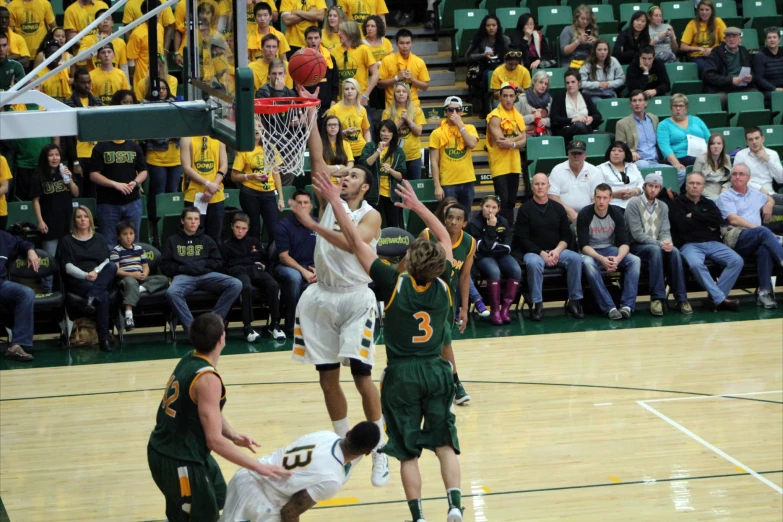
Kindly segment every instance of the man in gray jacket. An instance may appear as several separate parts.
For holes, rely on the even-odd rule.
[[[668,262],[669,283],[674,290],[678,308],[682,314],[692,314],[693,311],[687,299],[683,266],[679,250],[673,245],[670,228],[667,205],[655,199],[664,186],[661,174],[651,173],[646,176],[642,195],[632,198],[628,203],[625,213],[625,220],[631,239],[630,252],[648,262],[651,294],[650,311],[655,316],[663,316],[663,302],[667,298],[664,275],[664,262]]]

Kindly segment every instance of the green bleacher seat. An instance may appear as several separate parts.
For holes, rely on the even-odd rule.
[[[650,173],[660,174],[663,178],[663,187],[678,192],[680,191],[678,176],[678,172],[676,168],[669,166],[664,167],[640,169],[641,174],[643,179]]]
[[[617,121],[631,114],[632,112],[628,98],[599,99],[596,107],[603,117],[603,122],[600,129],[614,134]]]
[[[723,20],[727,27],[743,27],[743,21],[742,17],[738,16],[737,11],[736,1],[728,0],[717,0],[714,4],[716,16]]]
[[[725,127],[728,123],[728,114],[722,110],[722,107],[719,94],[694,94],[686,96],[689,101],[688,114],[697,116],[702,119],[708,128],[717,127]]]
[[[614,33],[609,33],[611,34],[602,34],[601,33],[600,38],[607,40],[609,47],[610,54],[612,53],[613,49],[614,46],[617,40],[618,34]]]
[[[95,198],[72,198],[72,205],[74,209],[80,206],[84,206],[88,208],[92,214],[97,228],[98,222],[96,213],[97,205]],[[106,231],[102,231],[103,234]],[[114,233],[114,231],[111,232]]]
[[[630,20],[633,14],[638,11],[646,12],[654,4],[648,3],[629,2],[621,4],[619,9],[620,21],[623,25],[623,29]]]
[[[517,23],[521,15],[526,13],[530,13],[530,9],[526,7],[498,7],[495,11],[495,15],[498,17],[506,35],[510,36],[516,29]]]
[[[7,201],[7,208],[8,212],[7,219],[7,227],[10,229],[15,223],[28,222],[36,224],[37,222],[33,208],[33,205],[31,201]]]
[[[148,217],[147,206],[147,198],[146,194],[141,196],[142,206],[142,213],[139,233],[139,237],[135,241],[146,243],[151,243],[150,238],[150,226]]]
[[[666,22],[672,26],[676,35],[681,36],[689,21],[695,18],[695,11],[694,4],[689,0],[684,1],[662,2],[660,5]]]
[[[766,147],[775,150],[779,155],[783,155],[783,125],[771,125],[767,126],[762,126],[761,129],[765,140],[764,145]]]
[[[770,125],[771,115],[771,111],[765,108],[763,94],[757,91],[756,92],[728,93],[728,110],[731,126],[742,127],[748,127],[766,125]]]
[[[541,26],[545,26],[545,33],[549,42],[556,46],[560,35],[564,27],[572,24],[573,20],[573,10],[567,6],[545,5],[538,6],[538,15],[535,21]]]
[[[542,137],[531,137],[527,139],[526,149],[527,155],[528,171],[531,177],[538,172],[550,173],[553,167],[567,159],[564,138],[559,136],[544,136]]]
[[[776,91],[771,93],[772,125],[778,125],[783,124],[783,91]]]
[[[553,68],[549,69],[541,69],[549,76],[550,80],[550,84],[549,88],[551,96],[554,96],[560,92],[565,91],[565,84],[564,75],[567,70],[566,68]]]
[[[483,0],[479,5],[480,8],[484,8],[491,14],[496,14],[500,18],[498,11],[502,9],[504,10],[511,9],[519,9],[519,0]],[[505,29],[506,25],[501,18],[501,23]],[[525,8],[528,13],[530,8]],[[516,25],[515,21],[514,25]]]
[[[778,12],[775,0],[743,0],[743,17],[750,20],[745,25],[762,31],[765,27],[781,25],[781,17]],[[743,42],[748,49],[752,48]]]
[[[702,83],[698,76],[698,68],[696,64],[691,62],[685,62],[683,63],[669,63],[665,64],[666,70],[670,80],[672,88],[671,93],[690,94],[697,94],[702,92]]]
[[[657,96],[648,101],[647,112],[658,116],[659,120],[663,120],[671,115],[671,96]]]
[[[455,54],[457,59],[462,58],[467,51],[474,36],[478,30],[483,19],[489,13],[484,9],[459,9],[454,12],[454,16],[456,27],[456,33],[454,36]]]
[[[306,185],[304,190],[308,192],[311,195],[312,199],[313,211],[314,215],[318,215],[317,214],[320,204],[316,195],[313,185]]]
[[[161,246],[165,245],[166,238],[175,232],[180,224],[180,216],[185,204],[184,199],[184,194],[180,192],[175,193],[156,194],[156,210],[158,218],[157,231]]]
[[[435,197],[434,190],[434,183],[432,179],[411,180],[411,185],[419,200],[427,206],[430,210],[434,210],[437,206],[439,202]],[[406,230],[417,237],[425,227],[425,224],[417,214],[412,212],[408,214]]]
[[[62,27],[64,24],[64,4],[63,0],[51,0],[51,4],[55,18],[55,22],[57,26]]]
[[[757,29],[751,28],[742,28],[742,40],[741,45],[748,49],[760,49],[760,42]]]
[[[618,26],[618,22],[615,16],[614,10],[611,5],[603,4],[596,4],[598,3],[589,5],[596,21],[599,25],[599,29],[603,29],[605,27],[616,30]],[[604,31],[599,30],[599,34]],[[602,24],[608,24],[605,26]]]
[[[725,152],[730,153],[737,149],[745,148],[746,146],[743,128],[735,127],[719,127],[715,128],[710,128],[710,132],[722,135],[725,145]]]
[[[612,137],[608,134],[589,134],[585,135],[578,135],[573,137],[573,140],[580,140],[586,142],[586,161],[592,165],[596,165],[605,162],[606,151],[612,142]]]
[[[455,14],[455,10],[475,10],[476,6],[476,0],[442,0],[438,6],[438,11],[440,19],[440,28],[449,29],[460,26],[456,25]],[[486,14],[479,18],[480,21]]]

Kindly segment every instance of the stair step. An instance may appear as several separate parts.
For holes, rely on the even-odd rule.
[[[453,85],[445,86],[433,86],[426,91],[419,91],[419,97],[423,104],[429,101],[438,101],[443,102],[447,96],[461,96],[464,103],[469,95],[469,91],[467,85],[464,81],[456,81]]]
[[[439,52],[439,45],[437,41],[425,40],[418,40],[414,42],[412,49],[415,55],[422,57],[438,56]],[[392,39],[392,44],[395,52],[397,52],[397,48],[396,41]],[[387,33],[386,37],[391,38]]]
[[[429,81],[430,88],[438,86],[448,86],[450,87],[454,85],[456,80],[455,74],[453,71],[443,70],[436,70],[432,71],[429,71],[430,79],[430,83]]]
[[[406,29],[410,30],[413,35],[415,44],[418,43],[418,39],[425,37],[429,37],[434,38],[436,34],[434,29],[425,29],[422,23],[421,25],[410,25],[405,27]],[[396,41],[396,33],[401,28],[395,27],[388,27],[387,25],[386,37],[393,41]],[[390,23],[391,19],[389,19]]]

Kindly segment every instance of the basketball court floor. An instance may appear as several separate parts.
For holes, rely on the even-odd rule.
[[[466,521],[660,521],[664,520],[783,521],[783,311],[763,311],[746,302],[741,314],[721,315],[698,310],[690,319],[673,313],[657,319],[640,310],[631,321],[615,323],[595,317],[578,322],[559,315],[536,325],[523,319],[504,329],[474,323],[455,345],[460,374],[473,400],[457,410]],[[40,353],[33,368],[3,361],[0,376],[0,493],[4,509],[0,521],[162,521],[163,501],[147,470],[146,446],[164,386],[177,359],[189,349],[187,343],[163,343],[159,334],[130,336],[123,351],[104,355],[89,349],[73,350],[70,355],[52,346]],[[228,387],[225,415],[234,427],[261,442],[260,456],[309,432],[330,428],[315,370],[290,361],[290,345],[249,345],[239,342],[236,328],[218,367]],[[369,461],[361,463],[338,497],[303,515],[303,521],[402,521],[410,518],[394,461],[389,485],[382,490],[371,487]],[[445,519],[447,505],[434,454],[426,453],[421,460],[425,515],[430,522]],[[351,382],[344,382],[352,423],[361,420],[361,402]],[[228,481],[237,467],[217,458]],[[384,347],[378,346],[378,361],[385,361]],[[379,363],[372,376],[378,380],[383,366]]]

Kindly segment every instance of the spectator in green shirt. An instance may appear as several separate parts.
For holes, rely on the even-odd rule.
[[[8,58],[9,48],[9,40],[7,34],[0,32],[0,91],[6,91],[25,76],[23,67],[19,62]]]

